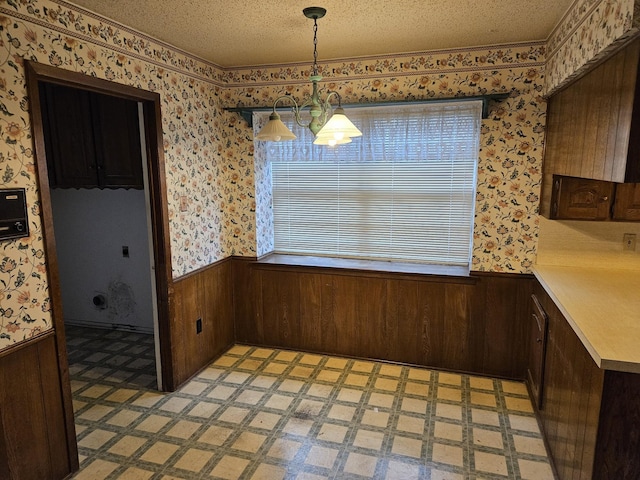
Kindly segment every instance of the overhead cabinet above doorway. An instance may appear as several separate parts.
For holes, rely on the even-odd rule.
[[[128,188],[143,189],[143,184],[140,135],[137,102],[121,98],[55,84],[41,83],[40,88],[49,180],[50,186],[54,188]]]

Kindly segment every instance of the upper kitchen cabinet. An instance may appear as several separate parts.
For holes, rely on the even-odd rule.
[[[549,218],[554,219],[585,220],[606,220],[610,219],[611,206],[613,202],[615,189],[613,183],[595,180],[555,175],[553,179],[553,188],[551,208]]]
[[[143,180],[139,123],[137,102],[60,85],[44,83],[40,89],[49,178],[51,187],[70,188],[143,188]]]
[[[548,214],[544,213],[549,219],[568,220],[589,220],[596,221],[609,220],[629,222],[634,221],[640,221],[640,183],[616,183],[598,180],[553,175],[553,184],[551,196],[551,202]]]
[[[636,40],[625,48],[567,87],[554,95],[549,100],[544,168],[545,180],[553,174],[622,183],[627,182],[640,182],[640,82],[636,82],[640,51],[640,40]]]
[[[640,221],[640,183],[628,184],[617,184],[615,188],[615,192],[616,197],[613,209],[613,214],[612,216],[614,220],[629,221]]]

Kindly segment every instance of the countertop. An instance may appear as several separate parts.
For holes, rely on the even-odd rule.
[[[534,274],[549,295],[563,314],[598,366],[603,369],[636,373],[640,373],[640,273],[636,270],[546,265],[534,265]]]

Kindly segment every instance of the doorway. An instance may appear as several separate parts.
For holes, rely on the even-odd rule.
[[[164,169],[159,94],[32,62],[25,62],[35,148],[35,160],[37,168],[44,241],[48,264],[48,274],[52,311],[52,320],[58,348],[59,369],[64,382],[68,384],[68,366],[63,313],[63,295],[61,289],[60,267],[52,205],[52,192],[50,188],[40,89],[41,84],[55,84],[137,102],[139,112],[142,147],[144,188],[149,227],[150,271],[154,300],[152,307],[157,318],[154,327],[155,344],[159,366],[158,383],[161,390],[170,391],[174,388],[170,341],[170,330],[168,301],[171,284],[171,271],[168,218]],[[65,412],[68,422],[73,420],[73,411],[68,407]],[[96,290],[95,297],[99,297],[101,292]]]

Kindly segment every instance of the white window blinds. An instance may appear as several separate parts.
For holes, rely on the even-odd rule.
[[[363,131],[363,137],[336,148],[313,146],[311,133],[298,126],[286,114],[281,116],[298,137],[295,141],[267,144],[267,159],[271,162],[275,252],[282,253],[469,266],[471,252],[477,160],[482,103],[475,101],[383,107],[348,108],[347,115]]]

